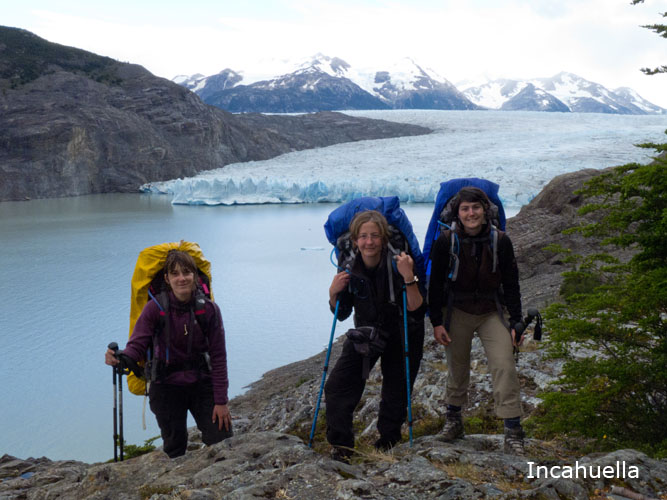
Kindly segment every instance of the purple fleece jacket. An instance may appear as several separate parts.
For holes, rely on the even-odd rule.
[[[205,313],[208,323],[208,348],[205,336],[191,313],[191,303],[180,303],[170,291],[169,296],[170,304],[168,318],[170,325],[170,335],[169,358],[170,363],[184,363],[188,358],[188,346],[189,336],[192,336],[191,353],[200,353],[208,350],[212,366],[211,375],[214,393],[214,403],[222,405],[228,402],[228,383],[227,363],[224,328],[219,307],[211,301],[207,301]],[[123,352],[136,361],[145,359],[147,350],[151,343],[155,327],[160,320],[160,311],[155,301],[149,300],[137,321],[130,339]],[[163,383],[177,385],[187,385],[195,383],[198,377],[196,369],[188,371],[177,371],[167,376]],[[154,352],[155,359],[165,360],[165,335],[161,334]],[[209,377],[206,373],[201,377]]]

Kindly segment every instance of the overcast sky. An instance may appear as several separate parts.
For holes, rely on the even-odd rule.
[[[628,0],[375,0],[234,0],[116,0],[112,1],[68,0],[23,0],[3,5],[0,24],[27,29],[45,39],[144,66],[154,74],[170,79],[179,74],[214,74],[226,68],[270,76],[280,60],[305,58],[318,53],[339,57],[356,66],[375,67],[407,56],[457,85],[463,81],[484,78],[528,78],[552,76],[561,71],[571,72],[612,89],[622,86],[631,87],[648,100],[667,109],[667,75],[645,76],[638,69],[667,64],[667,40],[640,26],[665,21],[658,14],[667,11],[667,0],[650,0],[633,7]]]

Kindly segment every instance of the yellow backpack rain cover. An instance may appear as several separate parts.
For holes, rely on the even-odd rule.
[[[190,254],[194,259],[197,266],[208,278],[210,283],[212,279],[210,262],[204,258],[203,254],[198,244],[181,240],[179,243],[165,243],[146,248],[140,252],[134,271],[131,283],[131,301],[129,334],[130,338],[136,323],[144,307],[149,299],[148,290],[152,280],[157,273],[163,272],[168,252],[172,250],[178,250]],[[146,391],[146,380],[135,376],[131,371],[127,376],[127,382],[130,392],[137,395],[144,395]],[[211,300],[213,300],[213,295],[211,290]],[[138,363],[143,366],[145,362]]]

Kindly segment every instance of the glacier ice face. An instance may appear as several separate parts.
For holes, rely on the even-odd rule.
[[[647,162],[651,152],[632,146],[639,142],[664,140],[664,117],[644,116],[528,112],[391,110],[346,112],[353,115],[425,125],[435,131],[425,136],[356,142],[291,153],[266,161],[239,163],[204,172],[194,177],[142,185],[144,192],[171,194],[173,204],[208,205],[343,202],[362,196],[399,196],[402,203],[433,203],[441,182],[452,178],[473,176],[486,178],[500,185],[500,196],[506,208],[517,209],[529,202],[555,175],[587,168],[603,168],[633,161]]]
[[[297,159],[294,165],[281,165],[293,158],[289,155],[284,155],[279,162],[272,161],[230,165],[195,177],[145,185],[143,191],[173,194],[173,204],[216,205],[279,203],[345,202],[361,196],[385,196],[398,195],[402,202],[432,202],[439,187],[432,179],[421,176],[409,179],[384,172],[374,170],[370,178],[361,177],[353,164],[336,168],[337,175],[308,171],[300,164],[301,158],[295,154]]]

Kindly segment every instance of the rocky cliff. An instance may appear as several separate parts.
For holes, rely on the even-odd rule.
[[[0,201],[113,192],[133,192],[146,182],[189,176],[234,162],[267,159],[287,152],[351,141],[423,134],[431,131],[422,127],[351,117],[336,113],[320,113],[298,116],[234,115],[205,104],[195,94],[172,82],[154,76],[140,66],[122,63],[77,49],[50,43],[24,30],[0,26]]]
[[[236,436],[212,447],[202,447],[197,430],[191,429],[191,448],[185,456],[171,461],[159,450],[121,463],[89,464],[72,461],[51,461],[45,458],[22,459],[5,455],[0,460],[0,499],[47,498],[88,499],[308,499],[512,499],[667,498],[667,459],[656,460],[632,449],[582,456],[570,450],[565,442],[527,439],[527,457],[503,455],[501,425],[492,415],[490,380],[483,352],[477,340],[473,348],[470,401],[466,409],[467,437],[450,444],[441,441],[438,434],[442,427],[446,362],[443,349],[435,343],[428,327],[422,364],[413,393],[414,446],[406,439],[389,453],[376,453],[370,445],[376,437],[375,423],[379,402],[381,380],[378,367],[374,367],[356,415],[358,438],[357,453],[349,466],[329,459],[323,433],[325,414],[321,412],[312,450],[307,445],[326,352],[274,370],[252,385],[247,393],[230,401]],[[599,242],[561,235],[560,230],[573,224],[581,199],[572,191],[598,172],[590,170],[556,177],[536,198],[508,223],[520,264],[524,306],[543,304],[556,298],[564,265],[556,256],[542,249],[546,243],[568,244],[585,253],[595,250]],[[525,415],[530,415],[536,409],[538,391],[549,388],[561,369],[561,363],[544,358],[542,346],[529,337],[518,359]],[[332,367],[342,345],[337,340],[332,351]],[[322,325],[322,344],[328,340],[328,325]]]
[[[517,255],[517,261],[519,266],[524,307],[534,306],[539,308],[554,301],[558,296],[562,280],[561,273],[569,269],[563,261],[564,255],[544,249],[549,245],[559,245],[570,249],[576,254],[587,255],[604,251],[625,262],[633,255],[632,250],[609,246],[601,248],[599,239],[584,237],[577,233],[565,235],[561,232],[571,227],[593,223],[598,220],[599,215],[595,212],[582,216],[577,213],[585,201],[575,191],[591,178],[609,170],[587,169],[555,177],[529,204],[524,206],[517,215],[507,221],[507,231],[513,242]]]

